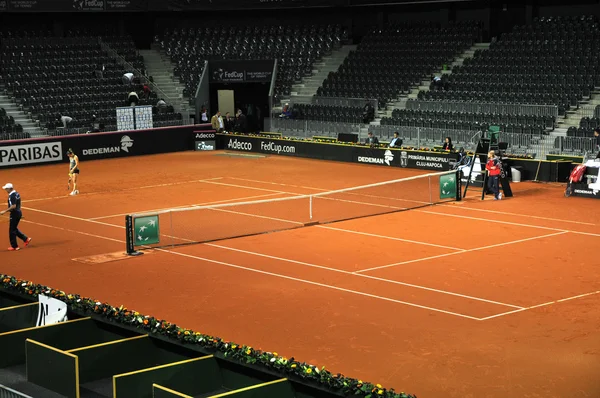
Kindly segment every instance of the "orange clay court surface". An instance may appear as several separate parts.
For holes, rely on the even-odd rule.
[[[297,359],[423,397],[600,397],[600,203],[593,199],[563,198],[564,186],[534,183],[513,184],[515,197],[503,201],[479,200],[480,190],[473,187],[465,201],[323,225],[151,252],[143,256],[93,264],[81,259],[125,251],[124,214],[181,206],[266,199],[313,193],[424,174],[418,171],[282,157],[252,157],[216,152],[190,152],[127,159],[81,162],[80,196],[67,197],[67,164],[0,171],[0,182],[12,182],[23,197],[24,217],[20,228],[34,240],[29,249],[0,253],[0,272],[129,308],[196,330]],[[298,211],[291,200],[285,210],[274,205],[272,214],[264,207],[255,222],[286,222],[286,210],[292,223]],[[191,218],[185,229],[218,231],[218,216],[204,222]]]

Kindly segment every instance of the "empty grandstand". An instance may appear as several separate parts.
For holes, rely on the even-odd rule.
[[[55,135],[82,133],[95,130],[112,131],[117,130],[115,107],[129,105],[128,96],[133,90],[141,96],[138,105],[156,105],[160,94],[154,91],[144,94],[143,85],[148,81],[143,74],[144,64],[130,38],[111,33],[100,36],[98,31],[80,30],[71,30],[63,37],[40,31],[32,31],[19,37],[3,38],[1,46],[1,58],[0,67],[6,105],[16,104],[15,111],[33,127],[26,129],[14,123],[9,114],[5,126],[12,127],[2,131],[23,138],[45,134]],[[168,106],[165,112],[159,112],[155,106],[154,127],[178,125],[183,123],[182,115],[174,110],[172,106]],[[132,84],[124,84],[122,77],[127,72],[136,72]],[[60,120],[63,116],[71,119],[66,127]]]

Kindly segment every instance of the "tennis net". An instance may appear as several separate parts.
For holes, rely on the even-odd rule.
[[[204,243],[281,231],[397,212],[434,205],[440,203],[461,200],[461,186],[458,171],[450,171],[416,176],[349,188],[302,195],[292,195],[284,197],[233,203],[175,208],[155,212],[126,215],[127,249],[128,254],[140,254],[139,250]]]

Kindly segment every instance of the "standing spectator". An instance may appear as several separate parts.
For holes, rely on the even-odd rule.
[[[234,124],[234,120],[231,116],[229,112],[226,112],[225,118],[224,121],[224,128],[226,132],[230,132],[233,131],[235,123]]]
[[[445,151],[450,151],[454,150],[452,141],[450,137],[446,137],[443,146],[443,148],[441,148]]]
[[[201,112],[201,118],[202,124],[206,124],[209,122],[208,115],[208,110],[203,105]]]
[[[495,151],[490,151],[488,154],[488,160],[486,164],[486,169],[488,173],[488,188],[494,195],[495,200],[502,200],[502,194],[499,189],[499,179],[501,172],[502,167],[500,160],[495,155]]]
[[[368,136],[365,142],[366,144],[371,146],[372,147],[379,145],[379,141],[377,137],[374,136],[372,132],[368,132]]]
[[[245,115],[243,114],[241,109],[238,109],[236,117],[236,131],[242,133],[246,133],[247,129],[247,119]]]
[[[399,134],[396,130],[393,135],[394,135],[393,139],[390,141],[389,146],[391,148],[397,147],[401,147],[403,143],[403,141],[400,137],[399,139]]]
[[[216,111],[218,112],[211,118],[211,124],[214,130],[218,133],[222,133],[224,130],[224,124],[222,116],[220,111]]]
[[[595,129],[594,134],[596,141],[596,150],[598,150],[599,151],[596,157],[598,159],[600,159],[600,127],[599,127]]]

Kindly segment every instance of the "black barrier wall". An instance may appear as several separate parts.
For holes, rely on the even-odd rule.
[[[214,140],[214,132],[209,124],[176,127],[104,133],[96,133],[23,140],[5,141],[0,141],[0,168],[18,167],[54,163],[67,162],[66,151],[71,147],[82,161],[89,160],[128,157],[193,150],[200,133],[203,140]]]
[[[365,146],[359,146],[303,141],[296,141],[222,134],[217,134],[217,148],[220,149],[300,157],[379,165],[387,167],[415,168],[425,170],[446,171],[451,169],[451,163],[457,159],[457,155],[453,153],[439,153],[379,148],[372,148]]]
[[[265,137],[224,134],[217,134],[217,149],[259,153],[348,162],[379,165],[387,167],[396,167],[436,171],[446,171],[451,169],[458,156],[456,153],[434,152],[388,148],[372,148],[365,146],[361,146],[311,141],[298,141]],[[522,181],[533,180],[547,182],[567,182],[571,167],[570,162],[560,162],[523,159],[509,159],[508,164],[512,167],[518,167],[522,173]]]

